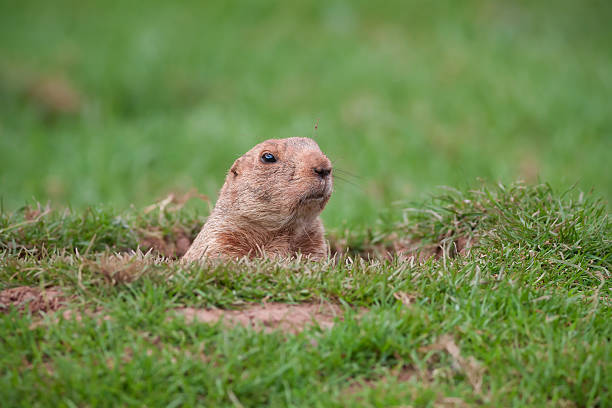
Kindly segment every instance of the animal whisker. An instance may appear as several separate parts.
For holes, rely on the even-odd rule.
[[[339,173],[343,176],[348,178],[361,179],[362,179],[362,177],[355,174],[346,170],[339,168],[334,168],[333,172]]]
[[[361,185],[349,179],[342,175],[335,174],[333,175],[334,181],[334,182],[339,181],[342,183],[345,183],[350,185],[356,188],[361,189]]]

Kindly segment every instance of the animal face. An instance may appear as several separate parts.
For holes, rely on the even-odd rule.
[[[306,138],[270,139],[256,146],[235,162],[227,176],[225,188],[229,189],[234,204],[238,204],[242,213],[252,219],[264,219],[269,222],[278,224],[289,220],[296,221],[314,218],[322,211],[329,199],[333,190],[332,167],[330,160],[323,154],[314,140]]]

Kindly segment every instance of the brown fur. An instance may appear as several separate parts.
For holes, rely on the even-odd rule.
[[[327,257],[327,245],[324,239],[324,228],[319,216],[329,199],[332,191],[331,162],[321,151],[314,140],[307,138],[270,139],[259,144],[234,162],[227,175],[214,210],[182,260],[189,261],[222,257],[237,258],[247,256],[272,256],[289,257],[299,253],[314,259]],[[272,153],[277,160],[273,163],[264,163],[261,156],[267,152]]]

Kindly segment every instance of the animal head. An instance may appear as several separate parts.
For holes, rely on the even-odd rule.
[[[269,228],[281,228],[291,223],[308,222],[316,217],[323,210],[331,195],[333,187],[331,162],[322,152],[316,142],[311,138],[271,139],[260,143],[234,162],[228,173],[220,196],[226,201],[220,204],[227,208],[232,208],[236,215],[267,224]]]

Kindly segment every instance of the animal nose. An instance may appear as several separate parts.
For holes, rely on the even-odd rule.
[[[318,167],[314,167],[313,169],[316,174],[320,177],[322,178],[326,178],[330,174],[332,170],[331,167],[326,167],[320,166]]]

